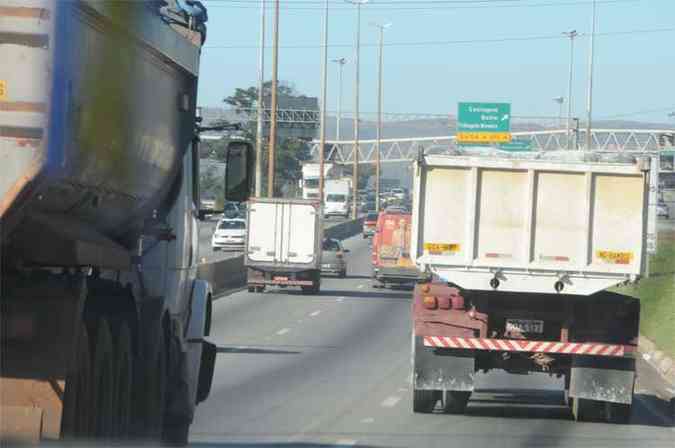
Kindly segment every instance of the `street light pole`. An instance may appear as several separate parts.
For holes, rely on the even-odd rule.
[[[379,29],[379,44],[378,67],[378,93],[377,116],[377,128],[375,156],[375,186],[376,208],[376,212],[379,212],[380,206],[380,178],[381,164],[380,157],[382,130],[382,113],[383,91],[383,48],[384,30],[392,25],[388,23],[383,25],[375,24],[371,24]]]
[[[341,136],[340,128],[341,126],[341,120],[342,98],[343,74],[343,66],[348,61],[344,57],[340,58],[331,60],[338,64],[339,71],[338,72],[338,86],[337,109],[336,132],[336,140],[340,142]]]
[[[561,126],[562,122],[563,106],[565,99],[563,96],[557,96],[559,97],[554,97],[553,100],[554,102],[558,103],[559,107],[558,120],[558,125]]]
[[[592,100],[593,78],[593,65],[594,41],[596,25],[596,0],[593,0],[592,9],[592,22],[590,39],[589,62],[588,94],[587,97],[587,121],[586,144],[586,150],[591,150],[592,138],[591,132],[592,126]]]
[[[354,120],[354,141],[353,164],[352,209],[352,218],[357,219],[358,183],[359,140],[359,94],[360,66],[359,62],[360,46],[360,27],[361,5],[367,3],[368,0],[346,0],[349,3],[356,4],[356,29],[355,52],[355,103],[354,107],[355,111]]]
[[[568,103],[567,122],[566,127],[567,149],[570,150],[572,141],[571,136],[572,105],[572,93],[573,73],[574,51],[574,39],[578,36],[578,32],[575,30],[568,32],[564,32],[563,35],[567,36],[570,40],[570,53],[569,68],[568,91]]]
[[[262,161],[264,122],[264,72],[265,20],[265,0],[261,0],[260,27],[260,42],[259,53],[258,76],[257,116],[256,137],[255,179],[255,196],[260,198],[262,187]]]
[[[321,65],[322,69],[321,76],[321,102],[320,125],[319,163],[319,201],[322,206],[324,202],[324,152],[326,136],[326,113],[327,91],[327,75],[328,55],[327,51],[328,37],[328,0],[325,0],[324,7],[323,29],[322,46],[322,61]]]
[[[269,144],[268,171],[268,198],[274,197],[275,154],[276,144],[277,118],[277,95],[278,73],[278,48],[279,6],[279,0],[275,0],[275,16],[273,26],[273,44],[272,67],[271,104],[271,118]]]

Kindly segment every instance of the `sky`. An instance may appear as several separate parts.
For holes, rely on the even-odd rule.
[[[377,29],[371,23],[392,23],[385,33],[383,111],[393,113],[456,114],[458,101],[511,102],[513,116],[556,117],[560,112],[554,97],[565,96],[564,115],[567,109],[570,42],[562,33],[574,29],[583,35],[575,39],[572,99],[574,116],[585,117],[587,92],[592,0],[371,0],[361,7],[360,110],[367,115],[377,110]],[[675,68],[675,0],[597,0],[597,19],[594,58],[593,119],[606,118],[675,123],[667,114],[675,110],[675,90],[672,85]],[[238,87],[249,87],[257,84],[260,20],[260,0],[204,0],[209,12],[208,35],[202,57],[199,102],[201,106],[223,106],[222,100]],[[279,79],[289,82],[298,92],[311,96],[320,96],[323,0],[280,0],[279,49]],[[344,57],[350,61],[344,68],[343,111],[353,110],[354,100],[356,11],[354,6],[341,0],[329,0],[328,59]],[[271,79],[273,1],[267,4],[265,78]],[[338,91],[337,63],[329,63],[327,110],[336,110]]]

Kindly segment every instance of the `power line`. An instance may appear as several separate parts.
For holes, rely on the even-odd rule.
[[[428,11],[474,9],[521,8],[555,7],[564,6],[587,6],[590,2],[579,0],[573,1],[530,3],[526,3],[534,0],[494,0],[500,3],[485,0],[469,0],[462,2],[449,2],[445,1],[431,2],[381,2],[369,4],[368,11]],[[288,2],[280,8],[285,11],[321,11],[320,3],[308,1],[306,2]],[[237,3],[233,4],[207,4],[209,8],[252,9],[258,9],[254,2],[246,2],[242,0],[222,0]],[[599,0],[597,4],[609,4],[632,3],[645,0]],[[331,8],[332,12],[351,11],[343,2],[335,2]],[[514,3],[503,3],[508,1]]]
[[[384,45],[388,47],[427,46],[453,45],[495,43],[520,42],[548,40],[563,40],[567,38],[559,34],[550,35],[511,37],[484,39],[451,40],[443,41],[425,41],[397,42],[385,43]],[[666,32],[675,32],[675,27],[664,28],[644,29],[596,33],[596,36],[614,36],[657,33]],[[203,47],[206,49],[252,49],[259,47],[256,45],[213,45]],[[291,45],[281,46],[281,48],[288,49],[315,49],[321,47],[318,45],[303,44],[299,45]],[[334,48],[351,48],[354,44],[329,44],[328,46]],[[360,44],[364,47],[376,47],[376,43]],[[579,34],[579,37],[586,37],[586,34]]]

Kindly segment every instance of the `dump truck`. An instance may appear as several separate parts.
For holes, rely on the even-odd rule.
[[[0,0],[0,224],[2,361],[0,387],[3,440],[18,438],[159,439],[172,444],[185,444],[196,405],[208,396],[215,365],[216,347],[204,339],[210,332],[212,291],[209,282],[197,278],[200,209],[198,127],[195,113],[201,48],[205,35],[206,9],[198,2],[150,2],[27,0]],[[250,153],[250,145],[238,142],[233,145]],[[20,427],[22,434],[8,432]],[[232,173],[231,185],[239,178]]]
[[[247,269],[247,283],[249,292],[262,292],[268,286],[286,287],[291,286],[299,286],[304,293],[316,294],[320,291],[321,252],[323,236],[323,224],[320,201],[315,200],[277,198],[250,198],[247,215],[247,234],[245,258],[245,265]]]
[[[417,281],[419,274],[415,265],[410,257],[411,214],[398,210],[389,209],[379,213],[372,242],[372,287],[381,288],[391,285],[411,284]]]
[[[544,372],[564,379],[565,399],[576,419],[625,422],[629,419],[635,380],[635,357],[638,341],[640,310],[639,300],[608,289],[635,282],[645,275],[647,262],[648,196],[650,183],[654,182],[648,158],[626,154],[603,154],[594,152],[510,154],[495,150],[460,150],[446,156],[421,155],[416,163],[411,256],[426,280],[417,284],[413,296],[413,411],[430,412],[439,402],[447,413],[463,413],[473,391],[476,372],[500,369],[513,374]]]

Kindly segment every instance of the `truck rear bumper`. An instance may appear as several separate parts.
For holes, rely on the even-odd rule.
[[[415,268],[400,268],[396,267],[392,268],[386,267],[385,268],[379,267],[374,269],[374,278],[379,281],[390,283],[408,283],[417,281],[420,278],[419,273]]]
[[[423,343],[424,347],[446,348],[462,350],[479,350],[503,352],[547,353],[567,355],[580,355],[614,357],[633,357],[637,347],[630,345],[622,345],[593,342],[567,342],[524,340],[477,338],[454,337],[444,336],[423,336]]]

